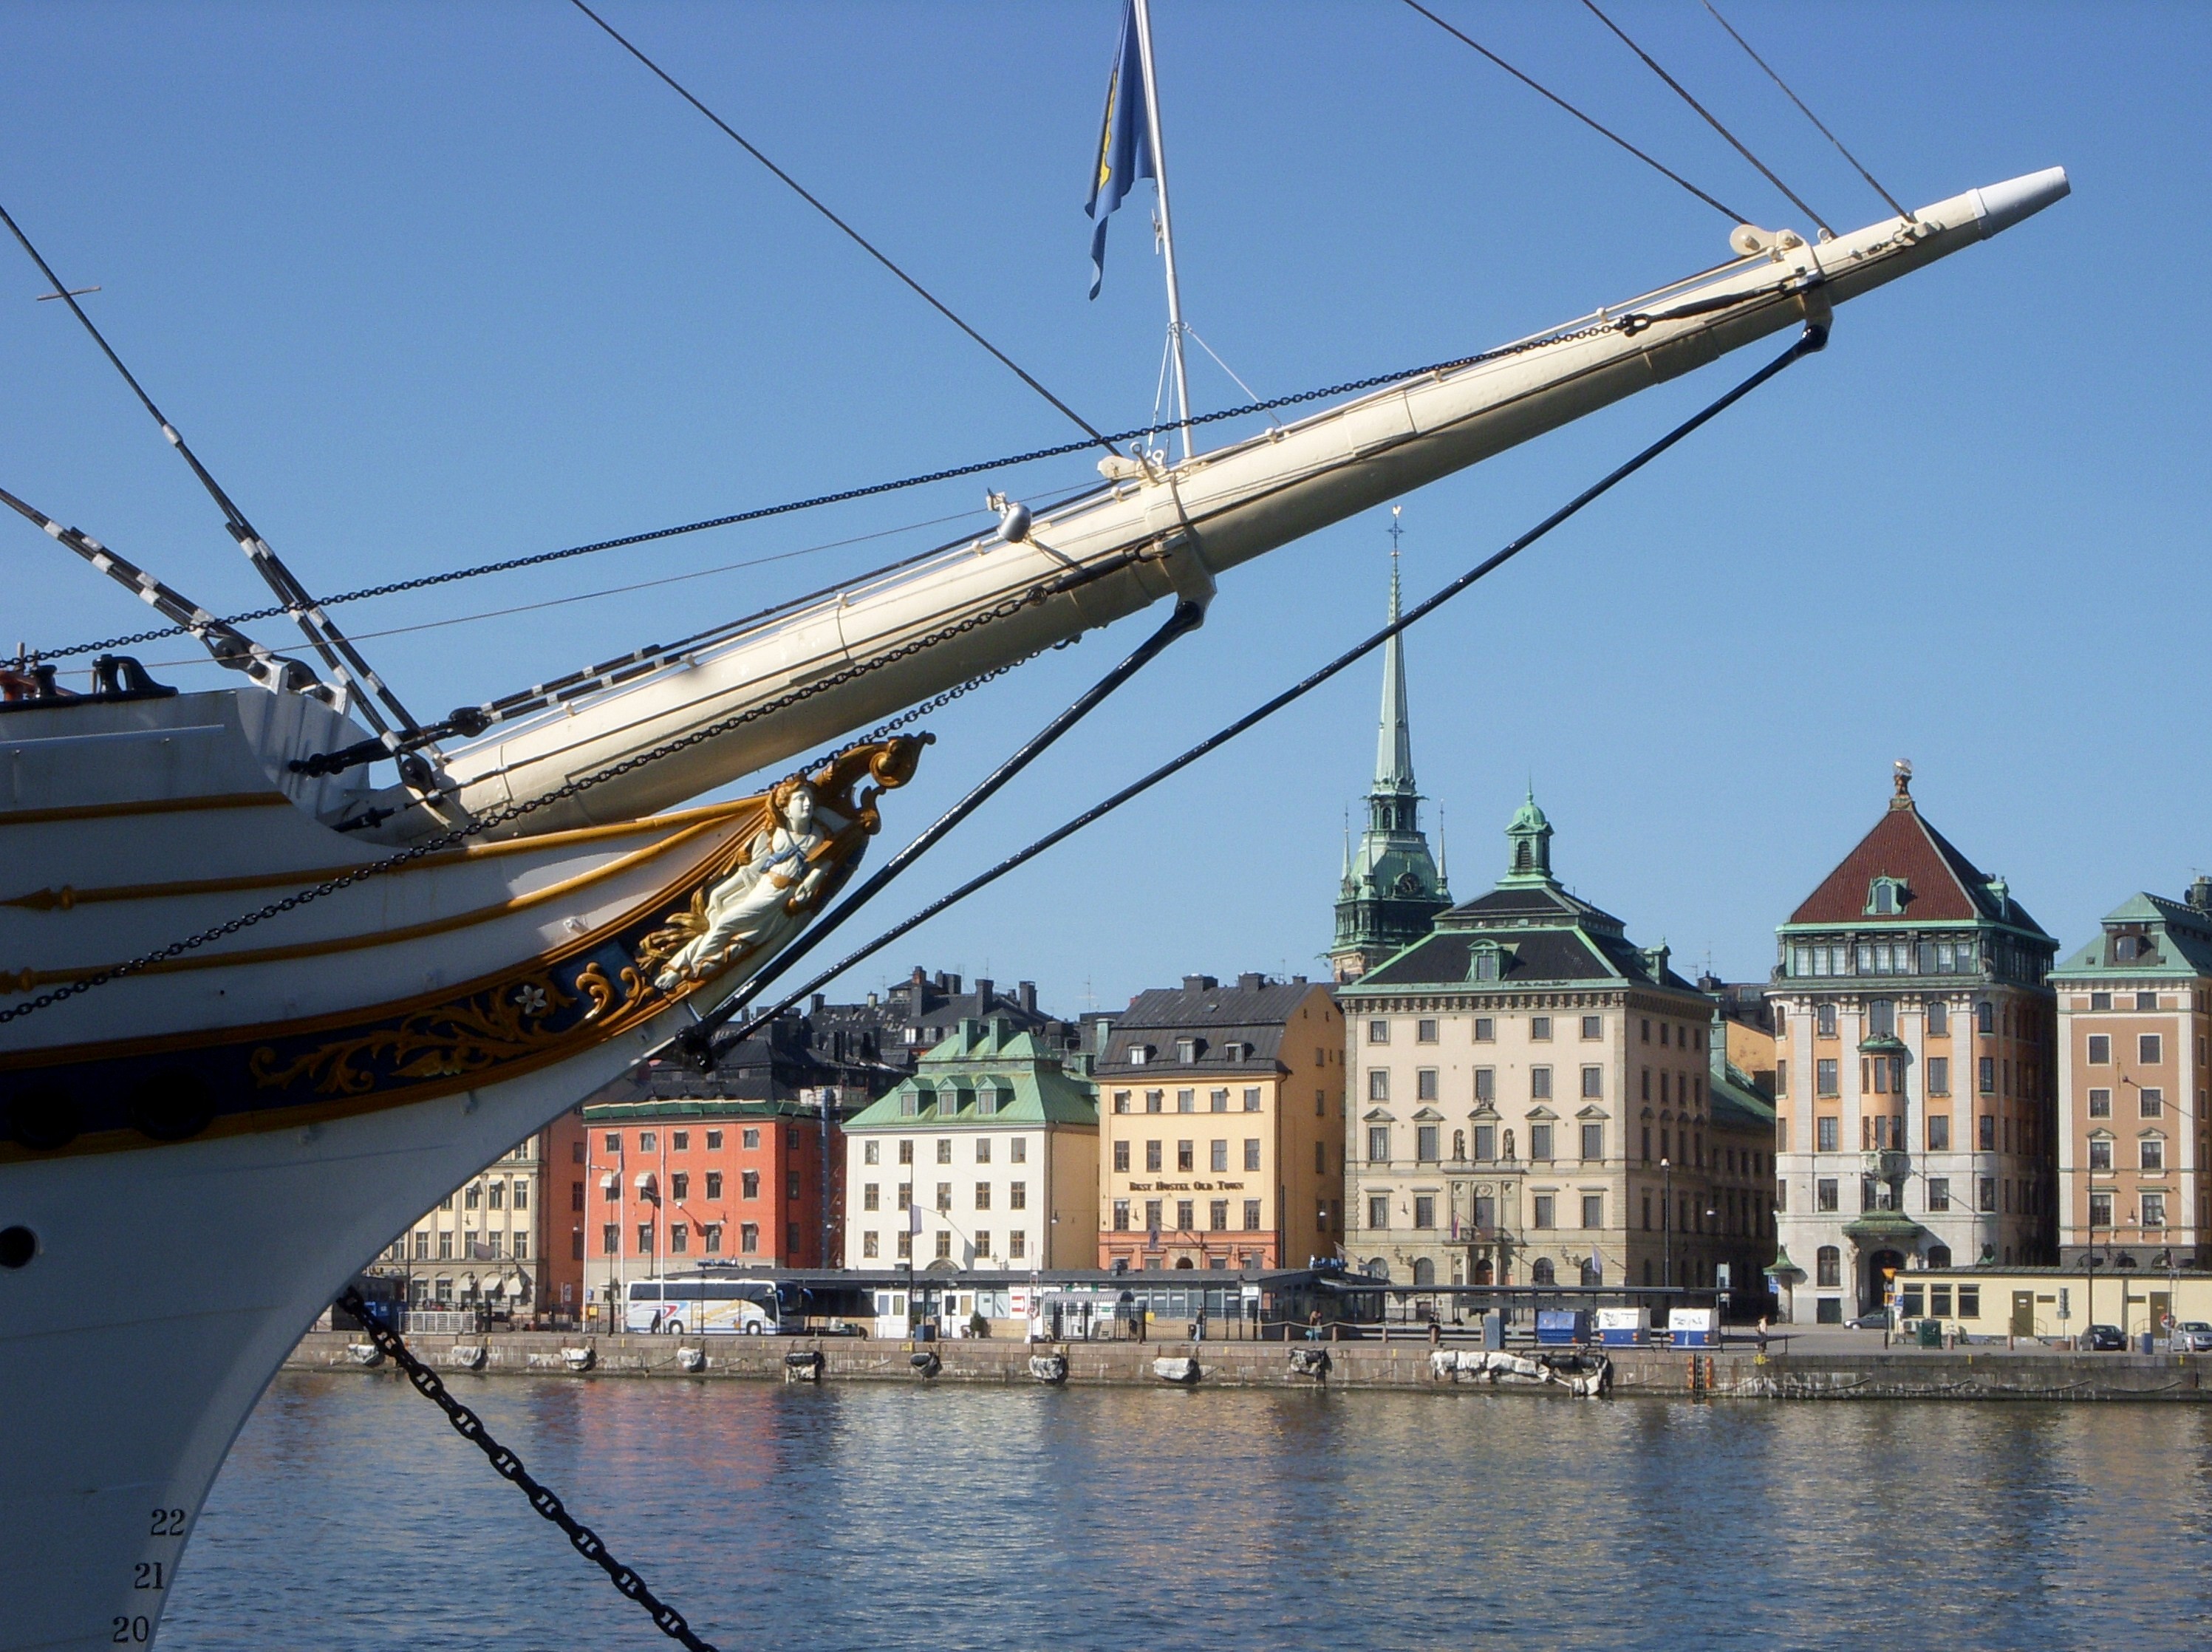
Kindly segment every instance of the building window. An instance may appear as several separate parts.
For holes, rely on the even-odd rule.
[[[1163,1169],[1163,1144],[1158,1139],[1146,1140],[1145,1154],[1145,1169],[1150,1173],[1158,1173]]]
[[[1229,1169],[1229,1143],[1226,1139],[1212,1139],[1209,1145],[1209,1169],[1212,1173],[1218,1174],[1225,1173]]]
[[[609,1224],[604,1226],[602,1231],[602,1254],[611,1256],[619,1254],[619,1228],[617,1224]]]
[[[1325,1142],[1316,1140],[1315,1146],[1316,1175],[1326,1175],[1327,1167],[1326,1157],[1327,1145]],[[1249,1149],[1257,1144],[1248,1144],[1248,1160],[1249,1157]]]
[[[1244,1231],[1257,1232],[1261,1228],[1261,1200],[1255,1199],[1248,1199],[1243,1201],[1243,1228]]]
[[[2143,1118],[2156,1118],[2161,1116],[2163,1108],[2163,1093],[2160,1088],[2141,1088],[2139,1091],[2139,1115]]]
[[[1261,1090],[1258,1087],[1247,1087],[1243,1091],[1243,1110],[1248,1113],[1258,1113],[1261,1108]],[[1316,1091],[1317,1113],[1318,1116],[1323,1099],[1321,1092]]]
[[[1530,1069],[1530,1096],[1532,1100],[1543,1101],[1550,1099],[1553,1096],[1552,1069],[1548,1066],[1534,1066]]]
[[[2163,1193],[2146,1192],[2141,1195],[2142,1224],[2145,1229],[2158,1229],[2166,1226],[2166,1199]]]
[[[1176,1200],[1177,1231],[1190,1232],[1196,1230],[1194,1210],[1195,1201],[1189,1200]]]
[[[1816,1211],[1821,1212],[1837,1212],[1839,1209],[1839,1183],[1836,1178],[1822,1178],[1815,1181]]]
[[[670,1189],[672,1200],[682,1201],[689,1199],[690,1181],[690,1174],[685,1172],[674,1172],[670,1176]],[[497,1191],[497,1184],[494,1183],[494,1191]]]
[[[1927,1141],[1929,1151],[1948,1151],[1951,1145],[1951,1116],[1947,1114],[1930,1114],[1927,1119]]]
[[[1112,1157],[1112,1168],[1115,1172],[1127,1173],[1130,1168],[1130,1144],[1125,1140],[1117,1140],[1113,1144]]]
[[[935,1209],[941,1213],[949,1213],[951,1209],[951,1184],[948,1182],[936,1183]]]
[[[910,1165],[915,1162],[914,1152],[915,1143],[909,1139],[898,1142],[897,1163],[902,1165]],[[755,1145],[750,1142],[747,1145]]]
[[[1820,1288],[1839,1288],[1841,1284],[1841,1258],[1839,1248],[1832,1246],[1822,1246],[1816,1251],[1816,1286]]]
[[[938,1139],[935,1144],[935,1160],[937,1163],[948,1165],[952,1163],[952,1142],[949,1137]]]
[[[2108,1229],[2112,1226],[2112,1194],[2108,1192],[2092,1192],[2088,1197],[2088,1224],[2092,1230],[2101,1227]]]
[[[1435,1197],[1431,1194],[1416,1194],[1413,1200],[1413,1227],[1418,1230],[1431,1230],[1435,1228]]]
[[[1439,1130],[1435,1125],[1424,1124],[1417,1127],[1417,1163],[1436,1163],[1438,1158]]]
[[[2106,1088],[2093,1088],[2087,1091],[2087,1114],[2091,1118],[2108,1118],[2112,1116],[2112,1091]]]
[[[1839,1094],[1838,1079],[1838,1060],[1833,1057],[1816,1060],[1816,1096],[1822,1097],[1834,1097]]]
[[[1835,1115],[1818,1115],[1816,1119],[1816,1151],[1823,1152],[1834,1152],[1839,1150],[1839,1119]]]
[[[1154,1090],[1146,1091],[1146,1113],[1157,1114],[1164,1112],[1164,1091]]]
[[[1927,1181],[1927,1203],[1929,1212],[1942,1212],[1950,1210],[1949,1179],[1942,1177],[1929,1177]]]
[[[1586,1121],[1580,1128],[1580,1157],[1586,1162],[1601,1161],[1603,1157],[1603,1127],[1601,1124]]]
[[[1385,1069],[1370,1069],[1367,1077],[1367,1097],[1370,1102],[1388,1102],[1389,1095],[1389,1073]]]
[[[644,1257],[650,1257],[654,1252],[654,1228],[651,1223],[639,1224],[636,1231],[636,1254]]]
[[[864,1260],[878,1260],[880,1254],[878,1232],[872,1230],[866,1230],[862,1233],[862,1256]]]
[[[974,1253],[978,1258],[986,1257],[991,1254],[993,1236],[989,1230],[978,1229],[974,1235]]]
[[[755,1169],[740,1172],[741,1197],[745,1200],[757,1200],[759,1196],[760,1173]]]
[[[1162,1226],[1163,1216],[1163,1204],[1159,1200],[1146,1200],[1145,1207],[1147,1232],[1157,1234]]]
[[[1478,1162],[1493,1162],[1496,1157],[1496,1127],[1486,1124],[1474,1126],[1474,1157]]]
[[[1581,1070],[1581,1096],[1586,1099],[1600,1099],[1602,1096],[1602,1067],[1595,1066],[1585,1066]]]
[[[705,1174],[705,1196],[710,1202],[723,1199],[724,1173],[718,1171],[709,1171]]]
[[[1533,1041],[1549,1041],[1552,1036],[1552,1018],[1548,1016],[1533,1016],[1530,1021],[1530,1036]]]
[[[1009,1235],[1008,1244],[1008,1256],[1013,1260],[1021,1260],[1026,1256],[1026,1230],[1015,1230]]]
[[[615,1133],[609,1133],[604,1138],[603,1145],[605,1151],[609,1154],[619,1156],[623,1151],[623,1139],[621,1134]]]
[[[948,1260],[951,1259],[951,1243],[953,1236],[950,1231],[939,1231],[935,1236],[935,1260]]]
[[[1490,1103],[1495,1101],[1495,1070],[1489,1067],[1480,1067],[1474,1070],[1474,1098],[1478,1104]]]
[[[980,1164],[991,1163],[992,1156],[992,1143],[989,1136],[979,1136],[975,1141],[975,1162]]]
[[[1555,1227],[1555,1196],[1549,1194],[1536,1194],[1533,1200],[1534,1218],[1533,1226],[1539,1230],[1549,1230]]]
[[[1816,1033],[1820,1037],[1837,1037],[1837,1014],[1835,1005],[1824,1003],[1816,1007]]]
[[[1026,1181],[1015,1181],[1009,1183],[1009,1210],[1026,1210]]]
[[[1387,1163],[1390,1157],[1389,1126],[1375,1125],[1370,1127],[1367,1133],[1368,1150],[1367,1155],[1370,1163]]]
[[[687,1254],[689,1246],[689,1230],[687,1223],[672,1223],[669,1233],[669,1248],[672,1254]]]
[[[1229,1217],[1230,1201],[1224,1199],[1209,1200],[1208,1215],[1209,1231],[1227,1231],[1229,1228]]]
[[[1984,1176],[1978,1179],[1979,1209],[1985,1213],[1994,1213],[1996,1210],[1997,1185],[1996,1177]]]
[[[1176,1166],[1178,1172],[1187,1173],[1194,1170],[1194,1142],[1186,1139],[1178,1141],[1176,1145]]]
[[[1594,1230],[1603,1229],[1603,1195],[1600,1193],[1586,1193],[1581,1196],[1581,1225],[1585,1230]]]
[[[1434,1019],[1420,1019],[1416,1022],[1416,1038],[1418,1043],[1433,1044],[1438,1042],[1438,1022]]]
[[[1130,1205],[1128,1200],[1121,1199],[1112,1201],[1112,1228],[1114,1231],[1125,1232],[1130,1230]]]
[[[991,1184],[986,1181],[975,1183],[973,1209],[979,1212],[990,1210],[991,1206]]]
[[[1112,1111],[1116,1114],[1127,1114],[1130,1112],[1130,1092],[1126,1090],[1117,1090],[1113,1094]]]
[[[1595,1041],[1601,1039],[1603,1034],[1602,1017],[1592,1015],[1581,1017],[1580,1026],[1581,1037],[1586,1041]]]
[[[1247,1172],[1257,1172],[1261,1167],[1261,1145],[1260,1139],[1245,1139],[1243,1142],[1243,1168]],[[1316,1143],[1317,1149],[1324,1145]],[[1322,1167],[1317,1164],[1317,1171]]]
[[[1385,1194],[1373,1194],[1368,1200],[1368,1227],[1371,1230],[1386,1230],[1389,1225],[1389,1196]]]
[[[1389,1022],[1382,1019],[1374,1019],[1368,1022],[1368,1042],[1373,1045],[1384,1045],[1389,1042]]]
[[[1488,1017],[1477,1017],[1474,1022],[1473,1037],[1474,1042],[1495,1042],[1495,1018]]]
[[[1416,1098],[1420,1101],[1433,1102],[1440,1099],[1440,1084],[1438,1070],[1431,1068],[1416,1070]]]
[[[1484,945],[1476,950],[1473,957],[1473,979],[1479,981],[1494,981],[1499,978],[1499,951],[1494,945]]]
[[[879,1184],[869,1182],[863,1185],[863,1212],[873,1212],[880,1210],[879,1195]]]
[[[720,1254],[722,1248],[722,1224],[719,1223],[706,1223],[701,1224],[700,1230],[703,1253],[709,1254]]]
[[[2142,1139],[2139,1143],[2140,1169],[2148,1172],[2161,1171],[2165,1169],[2163,1151],[2165,1143],[2161,1138],[2151,1136]]]
[[[1534,1162],[1549,1162],[1553,1158],[1553,1127],[1550,1123],[1532,1123],[1529,1127],[1530,1159]]]
[[[1950,1092],[1949,1058],[1940,1057],[1929,1057],[1926,1063],[1927,1078],[1927,1093],[1931,1096],[1948,1096]]]
[[[2162,1039],[2159,1034],[2142,1034],[2138,1036],[2138,1064],[2148,1066],[2157,1066],[2162,1061]]]
[[[1981,1057],[1978,1062],[1978,1085],[1979,1093],[1985,1095],[1996,1094],[1996,1062],[1993,1057]]]
[[[1026,1150],[1028,1143],[1026,1137],[1017,1136],[1011,1140],[1010,1160],[1014,1163],[1025,1163],[1027,1160]]]

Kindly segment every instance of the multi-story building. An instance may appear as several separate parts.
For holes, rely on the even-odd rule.
[[[1723,999],[1708,1032],[1708,1202],[1698,1232],[1710,1236],[1703,1249],[1713,1258],[1713,1285],[1729,1293],[1731,1313],[1739,1317],[1770,1309],[1771,1285],[1764,1270],[1775,1251],[1774,1199],[1774,1149],[1776,1112],[1771,1090],[1772,1037],[1759,1036],[1765,1005],[1756,1019],[1738,1017],[1741,999]],[[1764,1070],[1747,1070],[1740,1058],[1765,1060]]]
[[[550,1133],[550,1190],[562,1207],[548,1217],[553,1312],[572,1313],[619,1299],[627,1282],[711,1262],[795,1269],[837,1266],[838,1178],[843,1163],[841,1096],[830,1089],[799,1100],[752,1100],[681,1094],[589,1104],[557,1120]]]
[[[1101,1101],[1097,1266],[1135,1268],[1273,1269],[1337,1254],[1343,1219],[1344,1027],[1329,987],[1294,975],[1287,983],[1247,973],[1229,985],[1206,975],[1185,976],[1181,988],[1140,992],[1114,1028],[1094,1071]]]
[[[921,1056],[947,1039],[963,1021],[1002,1020],[1032,1036],[1040,1052],[1064,1059],[1084,1048],[1085,1029],[1040,1009],[1035,984],[1023,980],[1009,993],[988,976],[967,983],[960,974],[927,972],[917,966],[908,978],[883,993],[870,993],[861,1003],[831,1005],[816,994],[806,1014],[812,1053],[819,1061],[874,1072],[878,1077],[870,1093],[878,1096],[915,1069]]]
[[[1838,1322],[1883,1304],[1895,1273],[1908,1267],[2055,1260],[2056,1019],[2047,975],[2057,944],[2012,896],[2003,879],[1986,875],[1923,818],[1910,793],[1910,765],[1899,764],[1890,804],[1880,820],[1779,928],[1779,960],[1769,995],[1776,1013],[1777,1204],[1780,1249],[1771,1272],[1793,1300],[1809,1288],[1818,1322]]]
[[[908,1264],[937,1270],[1089,1267],[1096,1257],[1098,1127],[1095,1092],[1087,1082],[1068,1073],[1036,1034],[1000,1018],[961,1020],[950,1036],[921,1057],[914,1072],[846,1125],[846,1264],[862,1270]]]
[[[409,1302],[424,1307],[469,1307],[511,1315],[536,1313],[547,1303],[544,1278],[544,1179],[548,1134],[539,1132],[526,1139],[452,1193],[398,1236],[370,1271],[406,1278]]]
[[[2087,1257],[2122,1268],[2194,1268],[2212,1260],[2212,879],[2199,876],[2182,902],[2140,892],[2106,916],[2097,938],[2069,956],[2051,975],[2058,1009],[2059,1170],[2059,1258],[2062,1267],[2080,1268]]]
[[[1337,981],[1346,981],[1426,935],[1436,915],[1451,905],[1449,890],[1419,823],[1419,797],[1413,774],[1402,640],[1394,636],[1385,644],[1382,693],[1376,774],[1366,799],[1367,823],[1355,851],[1348,837],[1335,917],[1334,938],[1328,957]],[[1395,547],[1389,610],[1393,623],[1400,615],[1400,585]]]
[[[1734,1252],[1720,1244],[1714,1163],[1764,1150],[1729,1114],[1726,1145],[1709,1095],[1711,1001],[1668,967],[1668,949],[1631,944],[1621,920],[1565,891],[1552,872],[1550,824],[1531,795],[1508,825],[1509,867],[1493,890],[1440,914],[1431,935],[1338,990],[1347,1028],[1347,1063],[1358,1097],[1346,1144],[1351,1260],[1373,1275],[1418,1284],[1712,1285]]]

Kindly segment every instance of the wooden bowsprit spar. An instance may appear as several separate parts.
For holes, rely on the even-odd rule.
[[[1809,321],[1792,347],[1656,440],[1515,540],[1322,667],[1163,765],[904,920],[717,1040],[713,1033],[743,1011],[750,997],[872,896],[945,832],[964,809],[945,818],[818,924],[814,932],[779,956],[770,965],[674,1041],[693,1061],[711,1072],[718,1057],[876,951],[1121,807],[1314,690],[1492,573],[1799,360],[1825,348],[1829,332],[1826,321]],[[1047,730],[1055,738],[1071,720],[1065,714]]]

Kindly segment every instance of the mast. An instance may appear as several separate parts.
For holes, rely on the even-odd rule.
[[[1193,455],[1178,281],[1174,250],[1148,0],[1133,0],[1138,30],[1150,142],[1160,222],[1182,460],[1188,461]]]

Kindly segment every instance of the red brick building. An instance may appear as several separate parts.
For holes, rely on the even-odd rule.
[[[716,1262],[789,1269],[839,1266],[843,1151],[840,1096],[831,1090],[826,1131],[821,1102],[701,1097],[594,1104],[562,1116],[550,1127],[546,1169],[545,1309],[553,1314],[576,1315],[585,1304],[603,1305],[628,1281]]]

